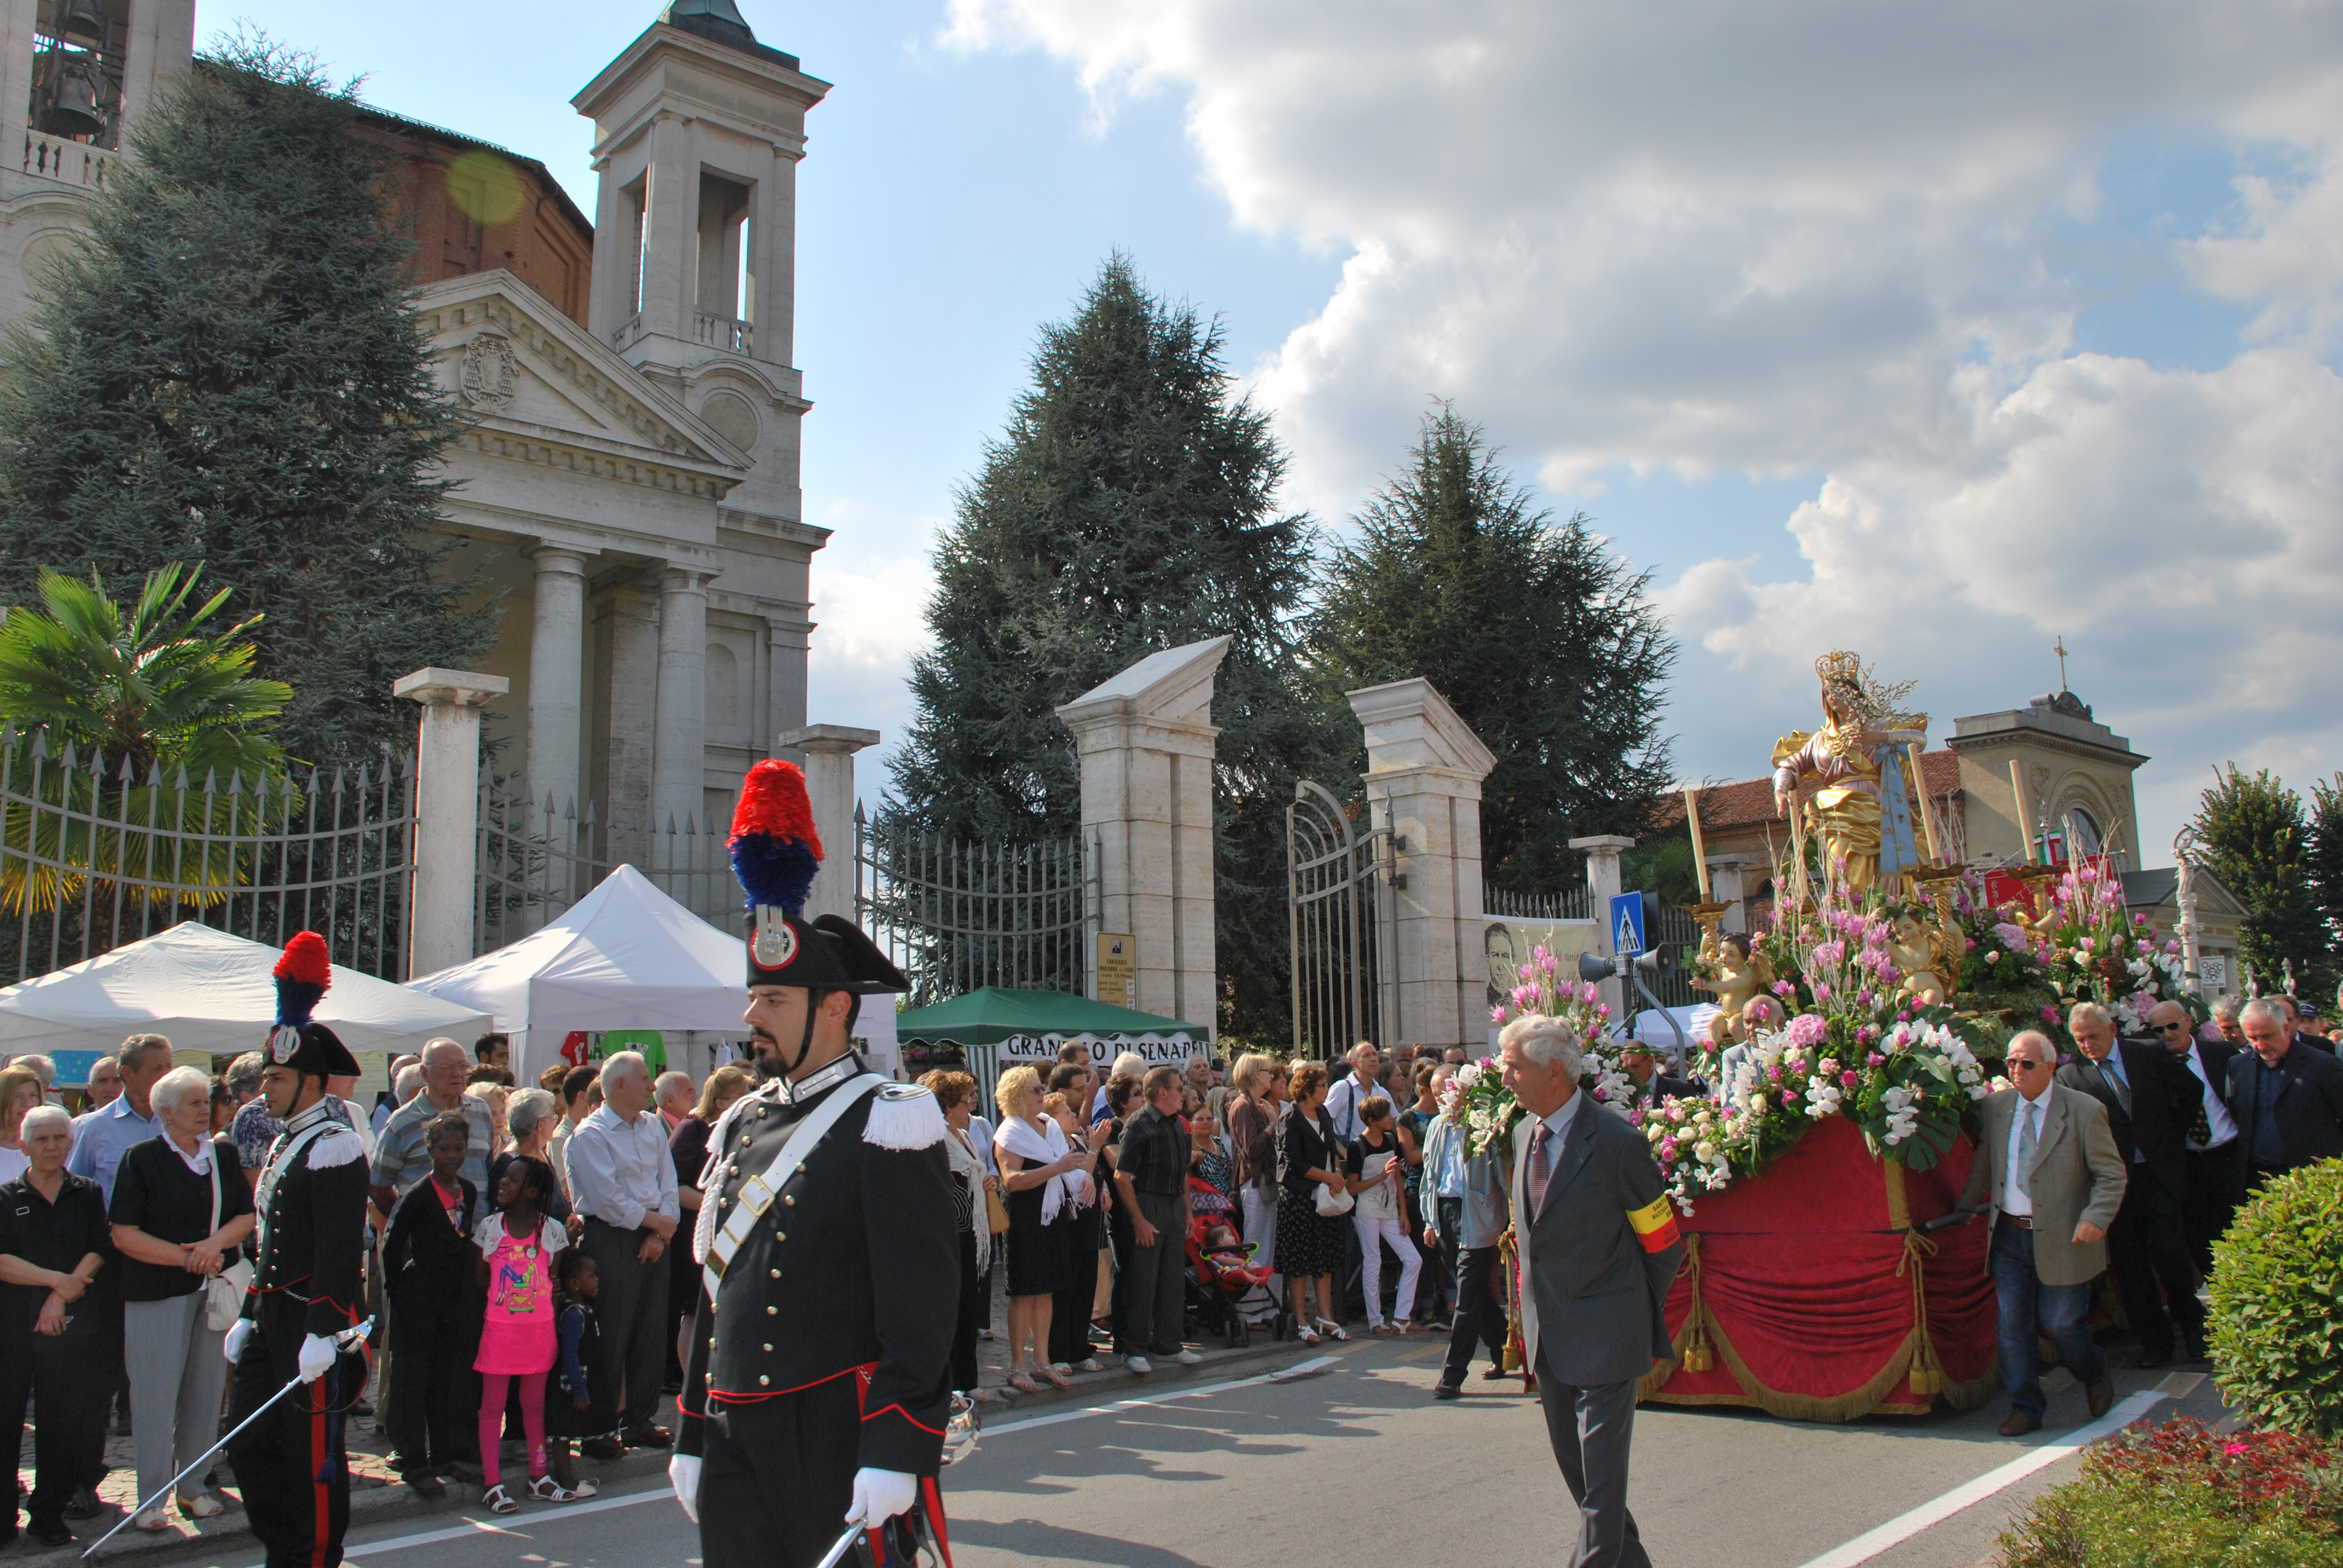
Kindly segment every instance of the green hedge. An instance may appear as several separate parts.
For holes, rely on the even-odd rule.
[[[2143,1422],[2086,1451],[2079,1479],[2040,1496],[1997,1542],[2002,1568],[2343,1568],[2343,1455],[2317,1439],[2273,1432],[2217,1433],[2185,1418],[2155,1428]]]
[[[2334,1439],[2343,1436],[2343,1160],[2325,1161],[2269,1181],[2240,1209],[2227,1234],[2216,1243],[2208,1289],[2211,1331],[2209,1343],[2216,1377],[2228,1405],[2257,1426]]]

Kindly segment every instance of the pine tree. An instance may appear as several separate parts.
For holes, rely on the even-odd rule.
[[[916,718],[892,766],[895,794],[916,820],[949,837],[1025,844],[1078,829],[1080,774],[1070,737],[1053,709],[1153,652],[1226,633],[1234,638],[1215,681],[1217,943],[1223,984],[1222,1029],[1282,1039],[1288,1022],[1282,813],[1298,772],[1318,771],[1331,755],[1324,719],[1297,687],[1291,627],[1307,587],[1312,532],[1306,518],[1276,508],[1284,463],[1264,416],[1232,395],[1219,325],[1150,295],[1124,254],[1109,257],[1071,321],[1043,327],[1028,390],[958,505],[935,553],[937,587],[927,614],[935,646],[913,664]]]
[[[145,574],[170,561],[203,562],[209,581],[235,589],[226,614],[253,625],[259,674],[294,686],[279,734],[294,757],[324,761],[412,740],[415,712],[388,691],[394,678],[423,665],[467,665],[488,646],[494,612],[463,608],[463,587],[437,570],[451,545],[427,533],[446,486],[428,476],[463,421],[431,379],[422,324],[406,308],[407,243],[384,206],[378,157],[356,134],[355,85],[334,89],[309,58],[243,38],[204,62],[142,125],[107,193],[93,206],[90,234],[45,278],[31,325],[6,350],[15,370],[0,391],[0,598],[29,600],[44,566],[133,595]]]
[[[2194,827],[2214,871],[2245,905],[2247,912],[2240,932],[2240,956],[2266,990],[2278,990],[2289,960],[2308,996],[2312,984],[2323,987],[2328,977],[2328,946],[2311,877],[2311,838],[2299,795],[2265,769],[2248,777],[2232,762],[2202,796]]]
[[[2331,780],[2314,782],[2309,860],[2310,879],[2325,922],[2324,933],[2330,962],[2343,958],[2343,773],[2338,773]]]
[[[1335,550],[1309,624],[1306,646],[1326,695],[1419,675],[1433,684],[1499,759],[1483,788],[1483,880],[1489,887],[1543,892],[1581,880],[1584,863],[1566,840],[1597,833],[1639,834],[1672,775],[1668,744],[1658,729],[1664,681],[1677,653],[1646,593],[1650,578],[1611,552],[1580,513],[1557,525],[1497,462],[1481,427],[1444,404],[1426,416],[1408,464],[1355,518],[1358,539]]]

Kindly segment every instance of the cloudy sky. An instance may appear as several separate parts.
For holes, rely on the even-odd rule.
[[[1154,287],[1223,317],[1232,358],[1292,453],[1291,501],[1336,527],[1398,462],[1429,397],[1479,418],[1558,514],[1579,508],[1654,579],[1685,649],[1669,715],[1684,774],[1722,779],[1756,773],[1775,734],[1812,724],[1814,655],[1851,646],[1917,689],[1936,726],[2056,688],[2063,635],[2072,686],[2142,752],[2140,829],[2156,864],[2217,761],[2273,766],[2300,788],[2343,764],[2343,689],[2333,677],[2342,606],[2343,11],[2268,0],[1926,5],[1832,0],[1651,5],[1614,0],[875,0],[816,7],[740,0],[758,35],[837,86],[815,116],[799,192],[799,355],[810,397],[805,478],[809,519],[837,531],[818,564],[813,718],[901,732],[928,543],[1021,383],[1036,323],[1061,316],[1111,247],[1129,249]],[[588,128],[566,100],[656,15],[656,0],[406,0],[397,6],[247,0],[200,16],[202,35],[242,16],[367,80],[369,101],[542,157],[591,211]]]

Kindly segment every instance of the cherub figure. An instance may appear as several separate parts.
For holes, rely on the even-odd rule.
[[[1743,1016],[1750,1001],[1764,995],[1776,978],[1769,961],[1762,952],[1755,950],[1749,937],[1744,933],[1711,934],[1699,953],[1704,977],[1694,980],[1694,986],[1716,991],[1719,1010],[1708,1025],[1712,1043],[1720,1047],[1749,1039]]]
[[[1945,1006],[1956,991],[1965,939],[1938,923],[1925,920],[1920,910],[1906,908],[1892,916],[1886,947],[1890,960],[1902,979],[1899,990],[1919,1007]]]

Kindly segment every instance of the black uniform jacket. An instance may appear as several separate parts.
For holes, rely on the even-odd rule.
[[[2127,1111],[2097,1066],[2081,1053],[2056,1069],[2056,1082],[2098,1100],[2107,1113],[2110,1129],[2127,1169],[2135,1177],[2143,1168],[2177,1201],[2185,1201],[2188,1189],[2185,1153],[2187,1131],[2201,1104],[2201,1086],[2177,1055],[2157,1043],[2119,1040],[2114,1044],[2134,1101]]]
[[[264,1298],[280,1297],[303,1308],[303,1333],[316,1337],[337,1333],[358,1321],[364,1292],[363,1254],[368,1175],[364,1146],[357,1133],[335,1115],[330,1101],[323,1101],[291,1119],[271,1150],[263,1172],[264,1187],[276,1176],[259,1222],[259,1255],[242,1315],[256,1318]],[[324,1127],[283,1170],[277,1169],[308,1129],[322,1122]]]
[[[843,1376],[861,1379],[859,1441],[859,1465],[917,1474],[937,1473],[950,1399],[950,1358],[960,1300],[957,1203],[942,1144],[947,1126],[931,1093],[899,1084],[866,1095],[787,1171],[768,1170],[796,1123],[836,1091],[835,1081],[788,1105],[772,1086],[738,1101],[714,1131],[702,1188],[721,1218],[729,1214],[746,1181],[763,1172],[779,1194],[728,1267],[719,1300],[711,1304],[703,1282],[683,1397],[679,1452],[702,1453],[703,1422],[712,1410],[781,1397]]]

